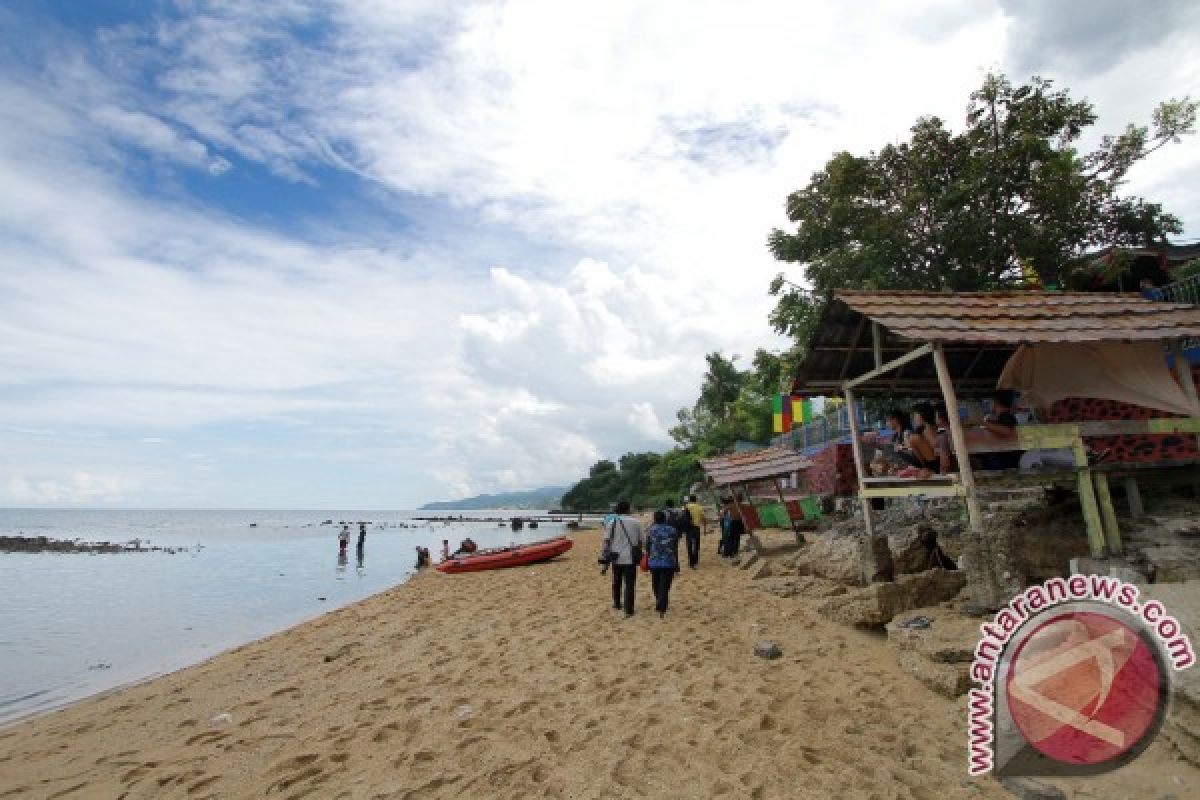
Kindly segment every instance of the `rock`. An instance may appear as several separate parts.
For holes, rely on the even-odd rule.
[[[855,585],[863,585],[857,537],[823,535],[816,537],[802,550],[790,557],[790,565],[797,574],[816,576],[844,584]]]
[[[966,584],[966,576],[962,571],[934,570],[901,576],[893,583],[877,583],[841,596],[829,598],[817,608],[820,613],[835,621],[860,628],[876,628],[889,622],[898,614],[912,609],[935,605],[955,597]]]
[[[1065,800],[1066,796],[1063,791],[1051,785],[1025,777],[1007,777],[1000,780],[1001,785],[1011,793],[1022,800]]]
[[[896,572],[888,542],[888,536],[877,533],[869,537],[864,534],[858,541],[857,552],[860,569],[860,581],[865,584],[889,581],[893,580]]]
[[[763,579],[755,584],[756,588],[774,595],[787,598],[801,596],[811,598],[822,598],[846,594],[848,589],[844,586],[825,579],[813,576],[772,576]]]
[[[1163,727],[1161,736],[1170,743],[1181,758],[1195,766],[1200,767],[1200,670],[1194,666],[1174,673],[1172,705]],[[1155,584],[1143,587],[1143,597],[1161,602],[1169,614],[1176,618],[1182,626],[1182,633],[1187,636],[1195,647],[1200,638],[1200,580],[1174,584]]]
[[[887,540],[896,574],[903,574],[923,571],[929,568],[929,552],[922,543],[921,539],[926,529],[933,529],[927,524],[921,523],[916,525],[906,526],[896,531],[888,533]]]
[[[774,642],[764,640],[757,643],[754,647],[754,654],[760,658],[769,659],[775,659],[780,658],[783,654],[781,648]]]

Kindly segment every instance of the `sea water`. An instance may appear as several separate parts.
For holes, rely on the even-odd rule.
[[[437,559],[444,538],[453,548],[468,535],[483,548],[561,535],[563,524],[542,522],[539,529],[516,532],[479,517],[511,516],[521,512],[462,512],[464,519],[448,523],[416,521],[416,516],[442,516],[452,512],[366,511],[188,511],[0,510],[0,534],[118,542],[140,540],[144,546],[187,548],[179,553],[147,552],[108,554],[0,553],[0,722],[42,712],[104,690],[188,666],[224,650],[270,634],[401,583],[415,572],[415,546],[427,546]],[[337,541],[341,521],[352,523],[347,558],[339,558]],[[356,549],[359,520],[367,521],[367,536],[361,556]]]

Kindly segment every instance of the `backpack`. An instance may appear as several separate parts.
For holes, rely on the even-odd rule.
[[[694,527],[690,512],[685,505],[675,512],[675,522],[674,526],[679,532],[684,533],[691,531]]]

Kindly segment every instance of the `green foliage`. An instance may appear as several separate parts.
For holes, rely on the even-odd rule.
[[[692,484],[702,479],[698,458],[693,454],[677,448],[662,454],[650,452],[624,454],[616,465],[607,460],[599,462],[590,469],[589,477],[578,483],[563,495],[562,505],[565,510],[591,511],[610,510],[619,500],[629,500],[635,508],[656,508],[668,501],[677,502]]]
[[[1177,269],[1174,274],[1175,280],[1181,280],[1198,275],[1200,275],[1200,259],[1193,259]]]
[[[736,367],[737,356],[727,358],[718,352],[706,355],[707,368],[695,406],[677,411],[677,424],[669,431],[679,445],[663,454],[649,453],[625,454],[616,464],[605,459],[592,466],[588,477],[570,489],[562,498],[563,509],[572,510],[608,510],[620,499],[627,499],[636,507],[657,508],[669,501],[677,503],[692,485],[704,479],[699,459],[731,451],[738,440],[765,444],[771,436],[771,402],[791,368],[790,354],[779,355],[760,350],[754,354],[752,369],[743,371]]]
[[[796,231],[773,230],[767,242],[777,260],[801,263],[814,293],[803,292],[780,275],[769,288],[779,299],[770,319],[776,330],[806,343],[827,291],[837,288],[872,288],[973,291],[1025,284],[1031,274],[1047,284],[1063,285],[1069,265],[1085,249],[1109,245],[1144,246],[1181,231],[1180,221],[1156,204],[1117,193],[1130,167],[1150,153],[1195,131],[1197,104],[1189,99],[1165,101],[1154,113],[1152,129],[1130,125],[1121,135],[1104,137],[1094,152],[1079,154],[1074,145],[1096,118],[1090,102],[1074,100],[1050,81],[1036,77],[1024,86],[1013,86],[1003,75],[989,75],[968,102],[965,130],[954,134],[936,117],[922,117],[913,125],[911,140],[862,156],[838,152],[804,187],[787,198],[786,211]]]

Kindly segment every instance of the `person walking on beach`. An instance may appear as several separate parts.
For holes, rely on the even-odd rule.
[[[676,573],[680,570],[678,556],[678,546],[680,534],[675,528],[667,524],[667,514],[662,510],[654,512],[654,523],[648,529],[646,533],[649,570],[651,574],[652,588],[655,599],[655,609],[663,619],[668,609],[670,589]]]
[[[695,500],[695,496],[691,495],[688,502],[684,503],[674,514],[674,525],[685,538],[687,551],[688,564],[691,569],[697,569],[699,557],[701,530],[698,526],[694,513],[699,513],[702,521],[703,517],[703,510]]]
[[[723,512],[723,528],[725,528],[725,540],[722,555],[729,560],[739,553],[741,537],[745,534],[745,525],[735,506],[734,498],[730,497],[725,499],[725,506]]]
[[[604,543],[604,553],[615,553],[616,559],[612,563],[612,596],[613,608],[619,610],[623,608],[626,618],[633,616],[635,609],[635,585],[638,566],[645,543],[645,534],[639,521],[630,514],[630,502],[622,501],[617,504],[612,520],[605,526]]]

